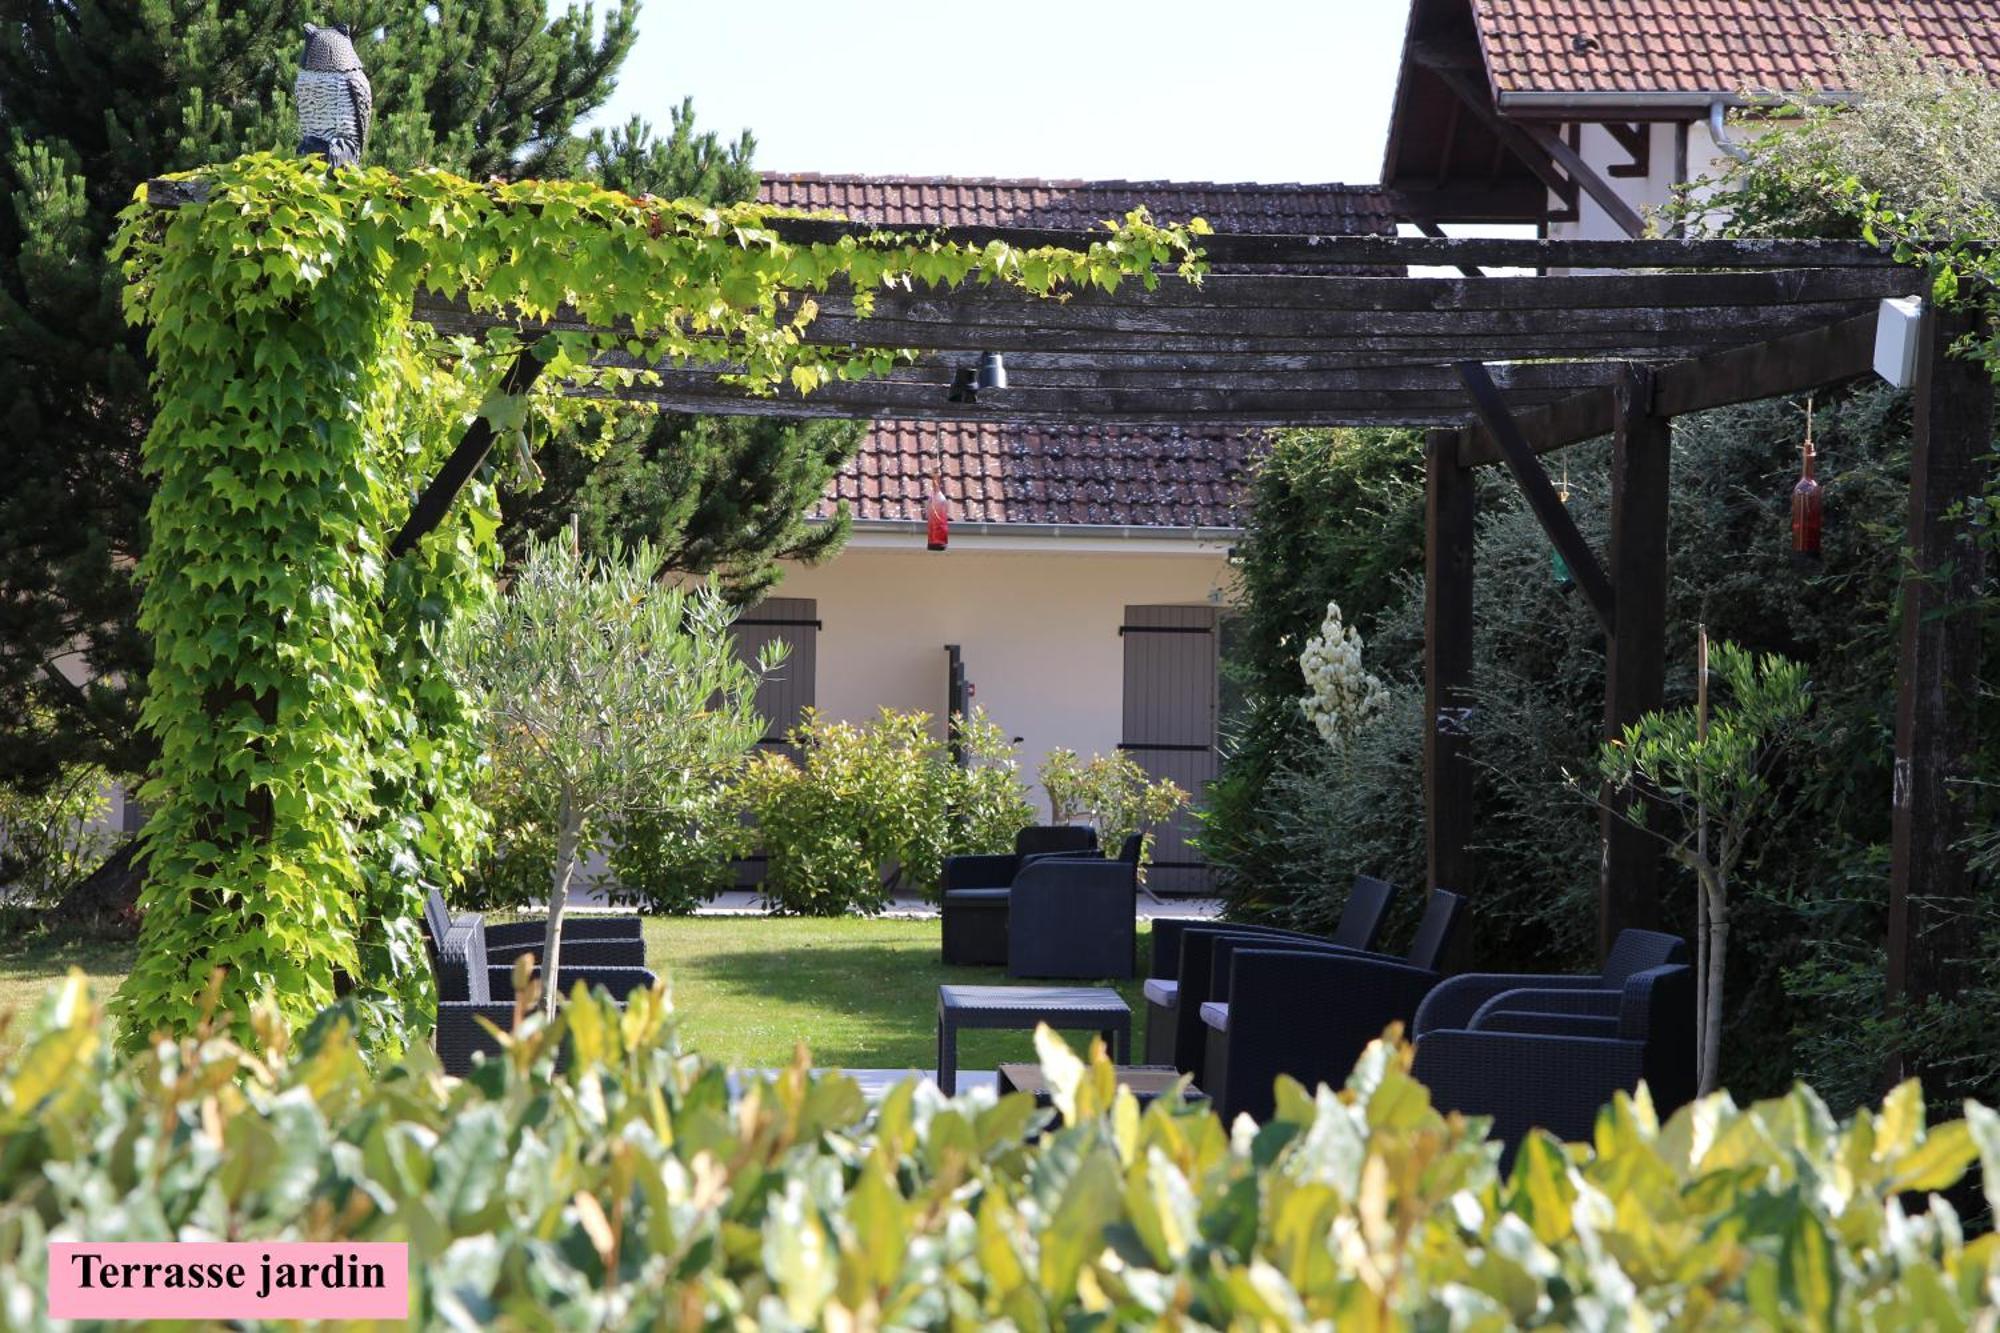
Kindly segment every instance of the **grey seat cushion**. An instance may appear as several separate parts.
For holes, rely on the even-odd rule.
[[[1228,1031],[1229,1004],[1214,1002],[1206,1002],[1201,1005],[1199,1015],[1203,1023],[1213,1029],[1220,1031]]]
[[[1145,999],[1150,1003],[1166,1007],[1173,1007],[1177,1003],[1179,983],[1174,979],[1150,978],[1143,983],[1142,992]]]
[[[971,906],[976,905],[1006,905],[1012,889],[1005,887],[987,887],[950,890],[945,894],[945,898],[952,903]]]

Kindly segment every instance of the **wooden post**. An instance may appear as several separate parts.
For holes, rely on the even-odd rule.
[[[1426,723],[1424,756],[1426,837],[1429,887],[1471,893],[1474,867],[1471,851],[1473,776],[1470,750],[1474,710],[1471,696],[1474,620],[1475,481],[1473,472],[1460,464],[1461,431],[1433,429],[1427,436],[1425,635]]]
[[[1907,566],[1903,583],[1893,785],[1892,868],[1887,977],[1892,1006],[1917,1005],[1933,996],[1950,996],[1962,985],[1967,943],[1963,913],[1969,875],[1963,844],[1968,801],[1961,780],[1971,775],[1981,654],[1978,602],[1986,561],[1968,519],[1989,479],[1995,393],[1985,365],[1948,356],[1950,344],[1973,328],[1968,316],[1932,311],[1925,318],[1915,394]],[[1918,1071],[1903,1067],[1892,1072],[1899,1078]]]
[[[1607,639],[1605,737],[1614,738],[1643,714],[1662,706],[1665,646],[1670,435],[1670,420],[1652,413],[1654,377],[1646,367],[1629,366],[1617,386],[1613,452],[1609,562],[1617,612]],[[1608,810],[1603,813],[1599,898],[1599,951],[1602,958],[1619,930],[1629,927],[1656,928],[1660,921],[1659,888],[1662,848],[1657,839]]]

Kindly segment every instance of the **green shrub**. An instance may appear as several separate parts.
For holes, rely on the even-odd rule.
[[[1199,842],[1205,858],[1219,871],[1219,888],[1239,912],[1266,913],[1289,905],[1272,887],[1291,871],[1274,836],[1265,784],[1287,762],[1310,762],[1321,743],[1298,701],[1303,691],[1298,659],[1309,638],[1321,628],[1329,603],[1339,603],[1351,624],[1372,643],[1380,616],[1403,599],[1406,579],[1422,571],[1424,520],[1422,437],[1407,430],[1298,430],[1277,432],[1255,478],[1236,550],[1235,610],[1224,631],[1224,748],[1222,770],[1203,802]]]
[[[604,849],[610,874],[600,887],[614,903],[631,906],[653,915],[687,915],[736,883],[736,859],[749,856],[755,841],[743,819],[741,803],[732,782],[699,786],[685,793],[674,807],[662,810],[629,813],[606,834]]]
[[[688,784],[657,809],[626,811],[599,832],[595,849],[602,852],[608,873],[584,875],[587,886],[618,902],[654,915],[686,915],[735,883],[735,859],[748,855],[753,843],[732,778],[716,777],[708,782]],[[511,910],[531,907],[547,901],[557,842],[541,804],[529,797],[506,755],[496,755],[478,794],[495,830],[468,881],[452,905],[469,910]]]
[[[335,1010],[293,1044],[273,1016],[260,1016],[254,1053],[223,1039],[166,1043],[114,1064],[78,976],[48,1003],[0,1082],[0,1302],[13,1328],[43,1329],[48,1239],[407,1241],[415,1328],[541,1329],[986,1327],[1431,1329],[1713,1327],[1900,1329],[1990,1327],[2000,1298],[2000,1237],[1967,1238],[1943,1191],[1981,1158],[1988,1195],[2000,1189],[2000,1115],[1969,1103],[1966,1118],[1928,1127],[1914,1084],[1844,1125],[1807,1089],[1741,1110],[1721,1095],[1658,1125],[1645,1097],[1614,1102],[1585,1146],[1531,1137],[1505,1175],[1477,1125],[1435,1113],[1399,1049],[1377,1043],[1340,1091],[1283,1084],[1271,1123],[1228,1130],[1207,1111],[1160,1100],[1141,1113],[1101,1057],[1086,1066],[1050,1033],[1037,1036],[1061,1112],[1039,1112],[1026,1096],[945,1098],[906,1082],[872,1108],[846,1076],[792,1069],[742,1078],[734,1101],[723,1070],[680,1050],[664,989],[637,994],[624,1012],[579,994],[549,1023],[531,1017],[508,1053],[464,1080],[443,1079],[426,1052],[373,1076]],[[550,1057],[560,1041],[574,1053],[561,1074]]]
[[[50,785],[34,792],[0,785],[0,904],[50,906],[69,888],[96,868],[117,842],[117,835],[100,823],[108,808],[108,773],[96,764],[64,765]]]
[[[970,717],[957,717],[959,744],[966,762],[950,775],[950,853],[996,853],[1012,851],[1016,832],[1036,820],[1019,773],[1019,762],[1005,731],[976,706]]]
[[[960,767],[930,730],[930,715],[883,708],[867,727],[825,718],[810,710],[788,737],[803,759],[769,752],[755,758],[738,785],[767,859],[763,893],[774,911],[784,914],[827,915],[881,910],[898,881],[934,893],[946,854],[1006,850],[1016,830],[1032,819],[1004,733],[977,711],[960,726],[967,764]]]
[[[1085,762],[1073,751],[1059,747],[1047,752],[1038,774],[1050,802],[1052,823],[1073,823],[1086,818],[1095,826],[1104,855],[1117,857],[1127,836],[1142,834],[1139,881],[1144,882],[1146,866],[1150,865],[1155,836],[1152,828],[1172,817],[1189,800],[1189,794],[1170,779],[1154,779],[1142,766],[1123,753],[1093,755]]]

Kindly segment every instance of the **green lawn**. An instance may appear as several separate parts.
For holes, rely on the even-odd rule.
[[[819,1066],[929,1068],[935,1061],[936,987],[943,982],[1005,984],[1001,969],[943,967],[939,961],[938,921],[697,917],[650,920],[646,925],[647,955],[655,971],[669,977],[686,1042],[716,1059],[740,1066],[763,1067],[789,1063],[795,1042],[805,1040]],[[132,961],[132,947],[17,932],[0,943],[0,1013],[27,1007],[72,964],[83,967],[104,994],[117,983]],[[959,1037],[960,1069],[992,1069],[1001,1059],[1032,1058],[1032,1039],[1026,1032],[971,1032]],[[1134,1049],[1143,1041],[1143,1010],[1137,981],[1116,983],[1134,1009]],[[1141,958],[1150,949],[1141,926]]]
[[[132,966],[135,950],[132,941],[110,942],[67,935],[53,935],[25,924],[19,914],[0,915],[0,1024],[11,1014],[16,1023],[23,1021],[52,981],[62,977],[73,966],[83,969],[100,998],[108,996]],[[0,1053],[10,1049],[15,1042],[8,1029],[0,1026]]]

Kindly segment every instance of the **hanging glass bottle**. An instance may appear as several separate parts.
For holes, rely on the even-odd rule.
[[[1574,585],[1574,576],[1560,550],[1552,545],[1550,551],[1552,574],[1558,587],[1566,591]],[[1565,460],[1562,482],[1558,494],[1558,499],[1566,507],[1570,500],[1570,491],[1567,479],[1567,465]]]
[[[1807,426],[1802,451],[1802,474],[1791,493],[1792,535],[1792,549],[1794,561],[1801,564],[1812,564],[1820,560],[1822,543],[1822,490],[1816,479],[1816,450],[1813,435],[1813,407],[1810,398],[1807,407]]]
[[[927,549],[931,551],[942,551],[947,548],[949,537],[950,505],[942,484],[941,474],[934,473],[931,479],[930,495],[926,507],[927,529]]]

